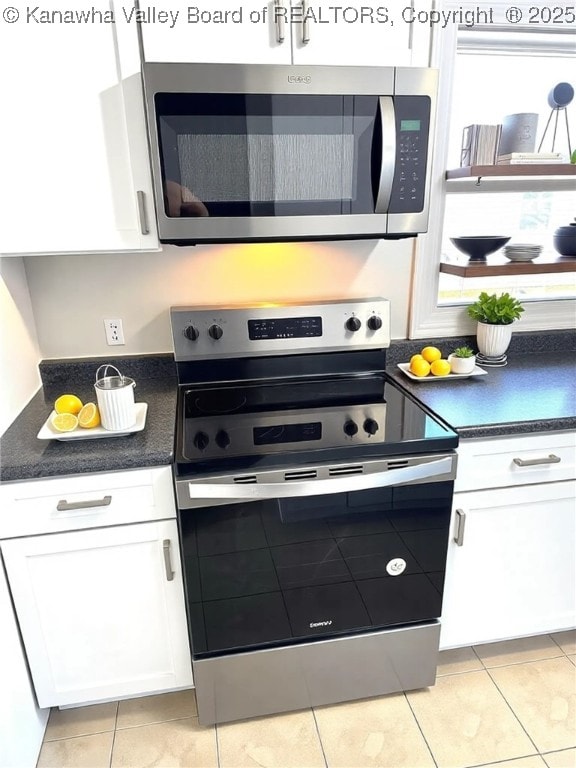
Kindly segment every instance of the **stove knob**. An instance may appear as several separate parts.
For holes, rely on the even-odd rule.
[[[221,327],[215,324],[210,326],[208,330],[208,334],[212,339],[216,340],[220,339],[223,335],[223,331]]]
[[[375,435],[379,428],[378,422],[371,418],[367,418],[363,424],[363,428],[366,433],[370,435]]]
[[[199,330],[195,326],[191,325],[184,329],[184,334],[189,340],[194,341],[198,339],[199,335]]]
[[[350,331],[355,332],[359,330],[361,326],[361,322],[358,317],[352,316],[346,321],[345,325],[346,329]]]
[[[349,420],[345,422],[343,429],[346,435],[352,437],[357,434],[358,430],[357,424],[353,420]]]
[[[220,448],[225,449],[230,445],[230,438],[228,432],[221,430],[216,433],[215,439],[216,443]]]
[[[204,451],[210,442],[209,437],[205,432],[200,431],[195,434],[193,441],[195,447],[201,451]]]
[[[373,315],[368,319],[367,324],[369,329],[374,331],[379,330],[382,326],[382,320],[378,315]]]

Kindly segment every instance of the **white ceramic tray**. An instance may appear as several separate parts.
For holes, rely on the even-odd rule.
[[[113,431],[105,429],[101,426],[90,429],[85,429],[78,427],[74,430],[70,432],[59,432],[51,426],[51,420],[55,413],[53,410],[50,415],[38,433],[37,438],[41,440],[55,440],[64,441],[119,437],[131,434],[143,430],[145,425],[148,405],[147,403],[135,403],[136,419],[135,423],[130,427],[124,430]]]
[[[398,363],[397,366],[407,377],[415,381],[422,382],[430,382],[451,381],[457,379],[466,379],[471,377],[487,375],[488,372],[477,366],[470,373],[460,374],[451,373],[445,376],[438,376],[430,375],[423,377],[415,376],[409,369],[411,363]]]

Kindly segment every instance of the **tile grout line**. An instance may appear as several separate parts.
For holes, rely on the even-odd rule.
[[[560,644],[560,643],[556,641],[552,634],[551,634],[547,636],[558,646],[558,647],[563,654],[568,657],[569,656],[568,652],[564,650],[564,649]],[[562,634],[561,630],[558,634]],[[571,630],[566,630],[569,631]]]
[[[220,757],[219,748],[218,729],[218,725],[216,722],[214,725],[214,731],[216,747],[216,752],[217,764],[218,768],[221,768]]]
[[[537,754],[540,755],[540,751],[539,749],[530,735],[512,706],[504,694],[501,690],[491,674],[489,669],[486,669],[487,672],[492,682],[502,697],[508,707],[526,735],[535,748]]]
[[[310,710],[312,714],[314,721],[322,753],[324,761],[326,768],[328,768],[328,763],[323,744],[321,736],[320,731],[316,717],[314,707],[311,707]]]
[[[562,655],[569,656],[554,639],[551,634],[545,634],[543,635],[528,636],[529,638],[536,637],[547,637],[557,646],[560,652],[558,656],[542,656],[544,657],[526,659],[495,665],[489,667],[477,652],[475,646],[469,646],[480,662],[485,670],[496,669],[515,666],[522,664],[538,661],[544,661],[549,659],[560,658]],[[492,644],[504,644],[508,642],[514,642],[514,637],[510,640],[499,641]]]
[[[121,731],[128,730],[155,725],[161,725],[165,723],[177,722],[177,721],[189,719],[198,720],[198,715],[185,715],[181,717],[175,717],[163,720],[156,720],[119,727],[116,727],[115,730]]]
[[[115,739],[117,730],[117,726],[119,710],[119,700],[116,703],[116,710],[114,723],[114,727],[111,746],[110,753],[109,764],[109,768],[112,768],[112,763],[115,743]]]
[[[429,752],[435,766],[438,768],[438,764],[431,748],[415,713],[406,692],[404,690],[403,694],[406,701],[413,717]]]

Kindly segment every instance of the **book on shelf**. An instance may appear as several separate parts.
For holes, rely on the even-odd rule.
[[[477,165],[493,165],[496,161],[497,152],[502,128],[501,124],[494,125],[472,124],[463,129],[461,156],[461,167]]]
[[[545,164],[564,163],[563,154],[554,152],[531,153],[525,152],[514,152],[498,156],[496,163],[500,165],[509,164]]]

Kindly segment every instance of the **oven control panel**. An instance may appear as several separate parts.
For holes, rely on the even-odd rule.
[[[342,446],[385,442],[386,403],[378,403],[337,408],[324,408],[271,412],[263,414],[227,414],[186,419],[184,427],[183,454],[190,461],[229,457],[281,453],[293,450],[334,448]]]
[[[172,307],[170,312],[176,362],[216,358],[232,358],[271,355],[386,348],[390,345],[390,305],[388,300],[378,297],[345,301],[329,301],[310,304],[279,304],[233,307]]]

